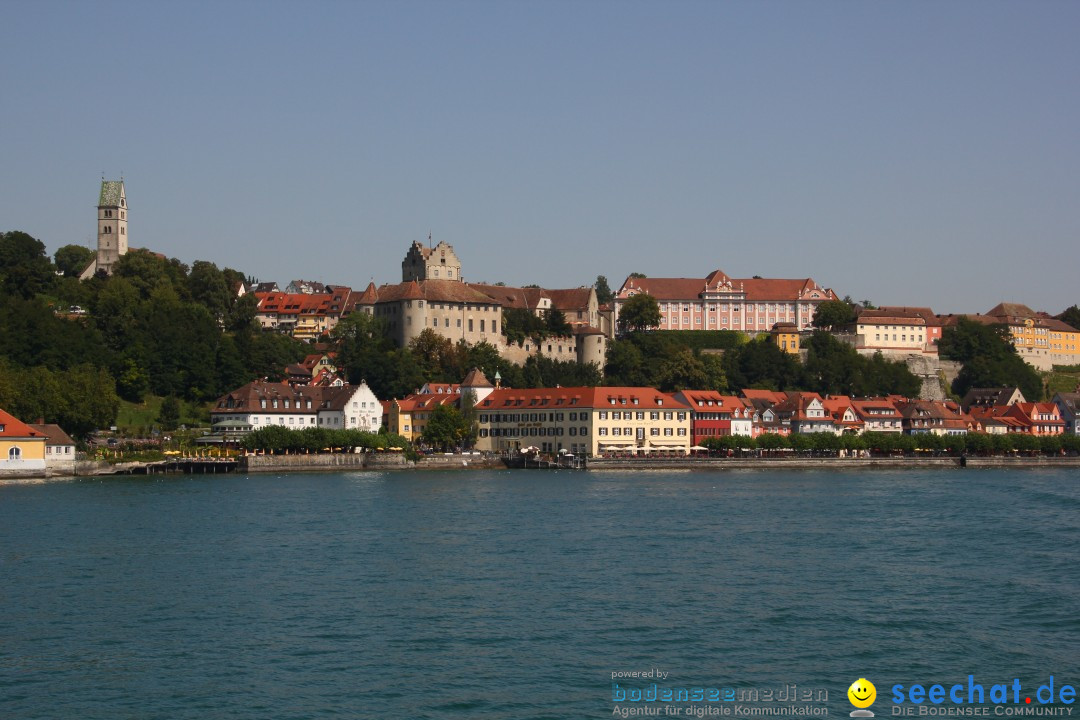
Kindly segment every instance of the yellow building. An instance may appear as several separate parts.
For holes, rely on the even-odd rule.
[[[476,403],[479,431],[476,446],[479,450],[497,452],[535,447],[546,453],[570,452],[597,455],[608,452],[650,453],[663,451],[687,454],[692,444],[690,408],[653,388],[641,387],[558,387],[527,389],[496,389]]]
[[[45,434],[30,427],[4,411],[0,409],[0,476],[15,477],[40,477],[46,474],[45,456],[46,452],[46,438]]]
[[[783,322],[774,324],[771,331],[771,335],[775,344],[783,351],[792,354],[798,354],[800,349],[800,344],[798,328],[794,323]]]
[[[1030,364],[1042,370],[1051,370],[1053,365],[1071,365],[1080,364],[1080,331],[1061,321],[1035,312],[1025,305],[1014,303],[1001,303],[987,312],[986,317],[1009,328],[1011,339],[1019,355]]]
[[[435,407],[447,404],[457,406],[461,397],[460,393],[456,392],[414,394],[400,400],[396,399],[392,400],[389,407],[388,420],[388,426],[389,432],[399,434],[410,442],[418,442]]]

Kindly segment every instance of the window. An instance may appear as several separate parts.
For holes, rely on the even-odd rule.
[[[9,449],[9,461],[16,461],[21,459],[21,449],[16,446]]]
[[[580,427],[579,430],[579,435],[582,436],[586,436],[588,433],[588,428],[586,427]]]

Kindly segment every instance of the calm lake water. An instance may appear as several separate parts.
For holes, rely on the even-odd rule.
[[[938,470],[905,472],[524,472],[362,473],[104,479],[0,486],[0,718],[611,718],[612,673],[659,668],[671,685],[826,688],[831,717],[847,717],[846,687],[861,676],[877,683],[877,717],[889,716],[889,688],[896,683],[1008,682],[1020,677],[1026,692],[1045,682],[1080,684],[1080,478],[1075,471]]]

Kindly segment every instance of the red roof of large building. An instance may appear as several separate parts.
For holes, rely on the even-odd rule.
[[[778,301],[789,302],[805,298],[817,292],[820,300],[836,299],[835,293],[830,289],[823,288],[810,278],[798,279],[770,279],[762,278],[732,279],[718,269],[704,279],[690,278],[628,278],[623,287],[627,291],[633,290],[648,293],[659,301],[672,301],[696,299],[708,292],[714,291],[721,285],[730,284],[730,291],[743,293],[747,301],[774,302]]]
[[[600,387],[569,387],[518,389],[503,388],[494,390],[479,403],[477,407],[488,410],[503,409],[551,409],[576,407],[651,410],[660,408],[682,410],[689,409],[686,405],[653,388],[641,387]]]

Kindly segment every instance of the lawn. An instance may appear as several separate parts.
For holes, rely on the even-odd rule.
[[[147,436],[153,427],[157,425],[157,420],[164,398],[156,396],[147,395],[142,403],[133,403],[125,401],[121,401],[116,423],[119,433],[128,436]],[[199,426],[209,426],[209,405],[194,406],[188,402],[182,402],[180,423],[188,427]]]

